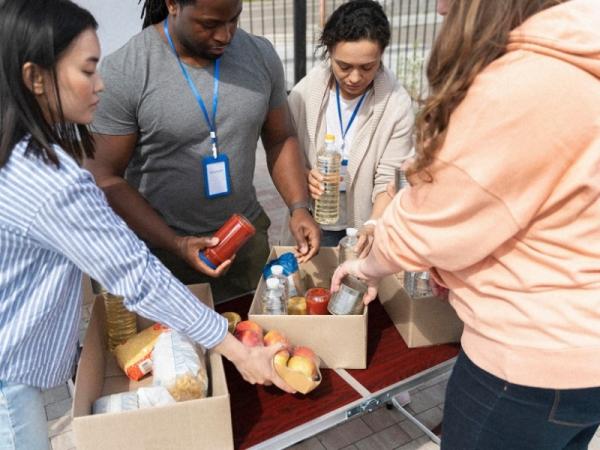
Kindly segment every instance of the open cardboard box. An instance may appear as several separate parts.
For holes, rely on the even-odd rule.
[[[249,311],[249,319],[261,325],[265,331],[276,329],[285,334],[291,344],[310,347],[319,357],[323,367],[336,368],[362,369],[366,368],[367,358],[367,334],[368,308],[360,315],[261,315],[261,298],[265,289],[265,280],[261,277]],[[333,273],[338,264],[338,248],[322,247],[317,255],[300,267],[307,289],[315,286],[329,288]],[[293,247],[274,246],[269,256],[269,260],[275,259],[285,252],[293,252]]]
[[[210,378],[209,397],[170,405],[126,412],[91,415],[93,402],[101,396],[128,391],[152,384],[151,375],[137,382],[129,380],[117,365],[114,356],[107,350],[104,303],[97,300],[94,306],[77,371],[73,409],[73,428],[77,450],[134,449],[154,450],[233,449],[233,437],[229,396],[221,355],[208,351],[207,368]],[[208,283],[188,286],[195,295],[209,306],[213,307],[212,295]],[[138,316],[138,329],[142,330],[152,323]]]
[[[380,301],[409,348],[426,346],[445,343],[458,342],[462,334],[463,324],[450,304],[448,300],[433,296],[414,299],[410,297],[403,287],[404,272],[384,278],[380,283],[378,293]]]

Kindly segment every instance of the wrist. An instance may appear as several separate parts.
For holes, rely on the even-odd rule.
[[[295,202],[289,205],[288,208],[290,216],[291,217],[294,213],[296,211],[302,209],[306,210],[310,215],[311,213],[311,209],[310,205],[308,201],[304,200],[304,201]]]
[[[363,223],[363,226],[367,226],[371,225],[372,226],[376,226],[377,224],[377,220],[375,219],[369,219]]]

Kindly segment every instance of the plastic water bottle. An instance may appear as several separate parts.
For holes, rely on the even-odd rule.
[[[357,259],[358,256],[354,250],[358,242],[358,236],[357,238],[358,230],[355,228],[346,228],[346,236],[340,240],[339,245],[340,246],[339,253],[339,263],[341,264],[345,261],[350,260]]]
[[[317,223],[325,225],[331,225],[337,223],[339,218],[339,212],[340,194],[339,189],[341,156],[335,144],[335,135],[327,134],[325,138],[325,147],[317,153],[317,169],[325,178],[324,183],[324,193],[316,200],[314,215]]]
[[[266,281],[266,288],[262,297],[262,313],[268,315],[276,315],[287,314],[287,301],[285,298],[285,288],[281,285],[280,280],[276,277],[269,277]]]
[[[284,288],[285,299],[286,303],[289,298],[290,294],[289,282],[288,278],[284,274],[284,270],[283,266],[279,265],[271,265],[271,272],[272,276],[278,279],[280,283]]]

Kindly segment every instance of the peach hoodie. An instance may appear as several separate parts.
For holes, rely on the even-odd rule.
[[[465,324],[462,345],[465,352],[480,368],[515,384],[558,389],[600,386],[600,0],[572,0],[537,14],[511,33],[508,52],[485,69],[474,82],[467,95],[451,117],[447,138],[431,169],[434,183],[419,183],[396,196],[376,228],[375,244],[370,256],[359,265],[364,275],[377,276],[402,270],[417,271],[435,267],[443,282],[451,289],[450,301]]]

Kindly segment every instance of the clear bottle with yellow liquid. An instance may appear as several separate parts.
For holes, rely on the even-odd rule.
[[[341,155],[335,143],[335,136],[331,134],[327,134],[325,138],[325,147],[317,153],[317,169],[324,177],[324,192],[315,202],[314,216],[317,223],[324,225],[331,225],[337,223],[339,218],[340,196],[339,188],[340,180],[340,175]]]
[[[111,351],[117,346],[136,334],[137,330],[136,315],[125,308],[123,304],[123,297],[117,296],[103,291],[100,295],[104,301],[106,314],[106,326],[108,337],[108,346]]]

